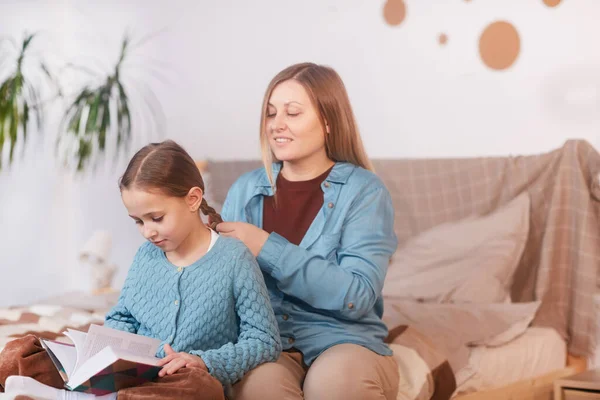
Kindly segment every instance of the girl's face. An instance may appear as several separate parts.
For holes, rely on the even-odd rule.
[[[160,190],[153,190],[149,191],[134,188],[122,190],[121,194],[123,202],[130,216],[135,222],[140,232],[146,239],[162,249],[166,253],[174,251],[184,242],[192,230],[199,217],[197,212],[193,212],[193,207],[187,197],[182,198],[164,195]]]
[[[325,141],[325,133],[321,125],[318,113],[303,86],[294,80],[287,80],[277,85],[273,90],[269,99],[264,127],[271,150],[277,159],[284,162],[296,162],[304,160],[311,160],[322,157],[326,158]]]

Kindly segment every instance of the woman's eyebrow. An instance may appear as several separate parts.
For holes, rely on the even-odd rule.
[[[303,104],[297,101],[287,100],[289,101],[284,102],[284,106],[288,106],[293,103],[295,103],[301,106],[303,105]],[[268,106],[275,107],[272,103],[268,103]]]

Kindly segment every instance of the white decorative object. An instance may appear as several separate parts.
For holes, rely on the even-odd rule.
[[[92,283],[92,294],[100,294],[114,291],[111,286],[113,277],[116,271],[116,266],[109,262],[109,258],[112,245],[112,238],[109,232],[105,231],[96,231],[88,240],[81,251],[79,257],[81,262],[89,267],[91,271]]]

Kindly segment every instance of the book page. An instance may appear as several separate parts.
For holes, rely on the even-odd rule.
[[[136,371],[139,364],[143,364],[147,366],[156,366],[155,373],[156,375],[161,368],[156,365],[160,360],[159,358],[140,355],[134,355],[125,351],[116,351],[109,347],[106,347],[93,356],[78,369],[69,379],[67,385],[71,390],[76,388],[107,367],[118,361],[121,362],[125,361],[130,364],[129,368]],[[146,374],[146,369],[142,369],[142,374]],[[118,372],[113,372],[113,374],[118,374]]]
[[[106,347],[110,347],[116,351],[121,351],[142,356],[154,357],[161,342],[157,339],[149,338],[144,336],[121,331],[103,326],[95,325],[91,325],[88,331],[86,339],[81,355],[81,360],[78,360],[78,366],[82,365],[87,360],[102,350]]]
[[[40,339],[42,346],[47,349],[47,351],[51,353],[51,359],[53,354],[60,364],[60,366],[56,366],[59,370],[59,374],[62,372],[66,373],[67,378],[71,376],[74,370],[76,362],[77,356],[76,348],[71,345],[50,340]],[[61,365],[64,371],[60,371],[60,367]]]
[[[81,364],[80,359],[83,352],[84,347],[87,335],[87,333],[72,329],[67,329],[67,331],[63,332],[73,343],[75,347],[76,351],[76,360],[74,365],[72,371],[75,371]]]

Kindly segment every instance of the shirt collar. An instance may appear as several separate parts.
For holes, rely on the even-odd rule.
[[[352,172],[356,167],[356,166],[350,163],[344,162],[336,162],[334,166],[325,181],[333,182],[334,183],[345,184]],[[267,172],[263,168],[263,172],[257,182],[256,186],[263,187],[270,187],[271,185],[267,176]],[[281,169],[281,163],[273,163],[272,166],[273,181],[276,181],[278,175]]]

